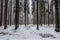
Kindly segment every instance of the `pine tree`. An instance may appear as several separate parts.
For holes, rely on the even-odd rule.
[[[53,7],[54,3],[53,0],[52,0],[50,6],[50,12],[52,16],[52,20],[51,23],[54,24],[54,18],[53,11]]]
[[[26,1],[28,0],[25,0],[24,3],[24,7],[25,19],[25,26],[26,24]]]
[[[18,29],[19,19],[19,0],[16,0],[16,8],[15,19],[15,30]]]
[[[49,0],[48,1],[48,26],[49,24]]]
[[[8,0],[5,0],[5,4],[4,15],[4,29],[8,28],[7,27],[7,10],[8,4]]]
[[[55,20],[56,26],[55,31],[58,32],[60,31],[59,26],[59,15],[58,4],[58,0],[55,0]]]
[[[12,0],[10,2],[10,24],[11,26],[11,22],[12,10]]]
[[[52,8],[52,16],[53,20],[52,18],[52,24],[54,24],[54,20],[53,9],[53,4],[54,4],[53,0],[52,1],[52,6],[51,4]]]
[[[1,17],[0,22],[0,27],[2,24],[2,20],[3,8],[3,0],[1,0],[1,10],[0,19]]]
[[[39,30],[38,21],[38,0],[37,1],[37,30]]]
[[[44,25],[45,23],[45,1],[47,0],[44,0]]]

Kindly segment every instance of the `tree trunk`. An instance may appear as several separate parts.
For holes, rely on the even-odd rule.
[[[41,1],[41,8],[40,12],[41,10],[40,17],[40,23],[42,27],[42,14],[43,10],[42,12],[43,8],[42,0]]]
[[[54,24],[54,19],[53,8],[53,0],[51,2],[50,8],[50,12],[52,16],[52,20],[51,23]]]
[[[16,0],[16,8],[15,19],[15,30],[18,29],[19,21],[19,0]]]
[[[24,7],[25,19],[25,26],[26,24],[26,0],[24,2]]]
[[[59,16],[58,5],[58,0],[55,0],[55,20],[56,26],[55,31],[58,32],[60,31],[59,22]]]
[[[45,0],[44,1],[44,25],[45,23]]]
[[[11,26],[11,22],[12,10],[12,0],[11,0],[10,5],[10,24]]]
[[[7,10],[8,4],[8,0],[5,0],[5,4],[4,15],[4,29],[8,28],[7,27]]]
[[[1,9],[0,20],[0,26],[2,26],[2,20],[3,8],[3,0],[1,0]]]
[[[48,26],[49,24],[49,0],[48,1]]]
[[[37,30],[39,30],[38,21],[38,0],[37,1]]]

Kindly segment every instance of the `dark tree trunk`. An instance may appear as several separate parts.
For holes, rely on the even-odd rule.
[[[56,26],[55,31],[58,32],[60,31],[60,30],[59,27],[60,29],[59,24],[59,15],[58,4],[58,0],[55,0],[55,20]]]
[[[0,20],[0,26],[2,26],[2,20],[3,8],[3,0],[1,0],[1,9]]]
[[[42,12],[43,8],[43,4],[42,1],[44,0],[41,0],[41,8],[40,12],[41,10],[40,17],[40,23],[42,27],[42,16],[43,10]]]
[[[26,24],[26,0],[24,2],[24,7],[25,19],[25,26]]]
[[[18,29],[19,21],[19,0],[16,0],[16,8],[15,19],[15,30]]]
[[[37,30],[39,30],[38,21],[38,0],[37,1]]]
[[[44,1],[44,25],[45,23],[45,0]]]
[[[52,20],[51,23],[54,24],[54,20],[53,9],[53,0],[51,2],[50,8],[50,12],[52,16]]]
[[[48,26],[49,24],[49,0],[48,1]]]
[[[8,28],[7,27],[7,10],[8,4],[8,0],[5,0],[5,5],[4,16],[4,29]]]

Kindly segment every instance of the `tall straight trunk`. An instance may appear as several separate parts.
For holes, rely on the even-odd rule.
[[[3,0],[1,0],[1,10],[0,21],[0,26],[2,26],[2,20],[3,8]]]
[[[55,0],[55,20],[56,26],[55,31],[58,32],[60,31],[59,22],[59,15],[58,4],[58,0]]]
[[[11,0],[10,7],[10,24],[11,26],[11,22],[12,10],[12,0]]]
[[[24,2],[24,7],[25,19],[25,26],[26,24],[26,0]]]
[[[41,27],[42,25],[42,12],[43,8],[42,7],[43,7],[42,0],[41,0],[41,11],[40,16],[41,14],[40,21]]]
[[[8,4],[8,0],[5,0],[5,4],[4,15],[4,29],[8,28],[7,27],[7,10]]]
[[[45,23],[45,0],[44,1],[44,25]]]
[[[52,18],[52,24],[54,24],[54,20],[53,9],[53,0],[52,1],[52,16],[53,20]]]
[[[48,26],[49,24],[49,0],[48,1]]]
[[[34,0],[33,7],[33,17],[34,15],[33,21],[34,19],[33,23],[35,26],[35,2]]]
[[[37,1],[37,30],[39,30],[38,21],[38,0]]]
[[[18,29],[19,21],[19,0],[16,0],[16,8],[15,19],[15,30]]]
[[[53,0],[52,0],[50,6],[50,12],[52,16],[52,21],[50,23],[54,25],[54,18],[53,7]]]

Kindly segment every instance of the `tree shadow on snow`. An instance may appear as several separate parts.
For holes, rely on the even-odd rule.
[[[51,37],[52,38],[57,38],[55,36],[48,33],[44,34],[40,33],[41,34],[37,34],[39,35],[43,37],[43,38],[47,38]]]

